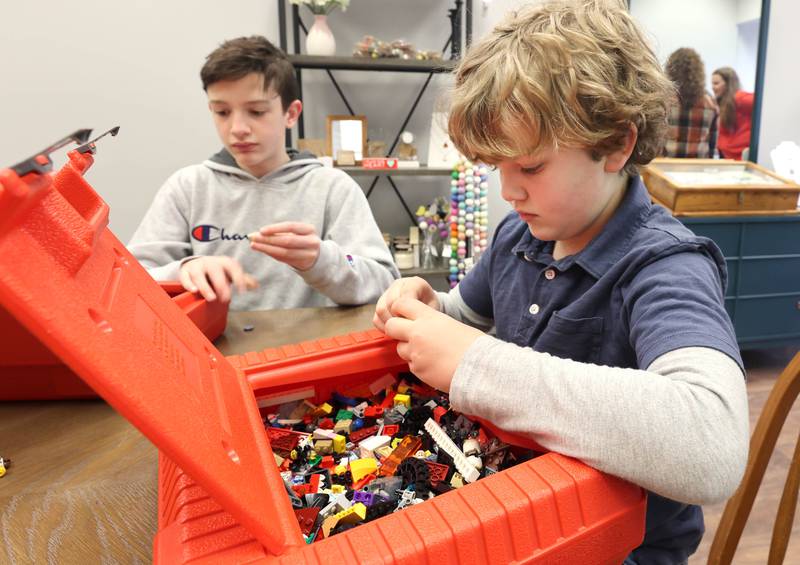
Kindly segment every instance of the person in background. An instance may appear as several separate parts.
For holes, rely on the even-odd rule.
[[[311,154],[285,148],[285,132],[295,124],[302,110],[295,70],[283,52],[259,35],[228,40],[208,56],[200,74],[209,109],[223,148],[201,164],[186,167],[173,174],[161,188],[127,247],[156,280],[179,280],[188,291],[200,293],[206,300],[231,301],[231,310],[260,310],[374,303],[399,274],[361,189],[345,172],[325,166]]]
[[[733,68],[723,67],[714,71],[712,75],[712,88],[720,109],[720,121],[718,141],[719,154],[724,158],[742,160],[742,151],[750,145],[752,115],[754,99],[754,94],[741,90],[739,77]]]
[[[666,73],[677,89],[678,99],[671,107],[668,116],[669,129],[664,154],[669,157],[686,158],[713,158],[717,132],[718,108],[713,98],[704,91],[705,75],[704,65],[700,56],[693,48],[680,48],[670,55],[665,66]]]

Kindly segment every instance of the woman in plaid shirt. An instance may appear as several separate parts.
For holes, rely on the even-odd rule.
[[[690,48],[680,48],[669,56],[665,70],[670,79],[675,83],[678,94],[677,103],[672,106],[668,117],[669,131],[664,153],[668,157],[694,158],[713,158],[717,132],[718,108],[713,98],[704,91],[705,75],[704,65],[698,53]]]

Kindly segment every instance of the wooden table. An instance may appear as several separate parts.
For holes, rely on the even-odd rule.
[[[152,559],[152,541],[157,529],[157,450],[143,435],[102,400],[80,401],[21,402],[0,404],[0,456],[12,458],[12,465],[6,476],[0,479],[0,563],[149,563]],[[229,317],[227,331],[214,343],[223,354],[229,355],[371,328],[374,305],[351,308],[324,308],[232,313]],[[242,328],[253,325],[252,331],[246,332]]]

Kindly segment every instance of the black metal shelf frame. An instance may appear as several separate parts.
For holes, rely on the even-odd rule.
[[[451,26],[451,33],[442,50],[442,56],[450,49],[450,60],[434,61],[406,61],[390,59],[382,61],[366,59],[362,60],[356,57],[325,57],[302,55],[300,44],[300,31],[307,35],[308,31],[300,16],[299,6],[293,4],[291,10],[293,37],[293,54],[288,51],[286,0],[278,0],[279,32],[280,47],[289,57],[295,67],[300,94],[302,100],[302,69],[319,69],[325,71],[351,115],[357,115],[331,71],[336,70],[349,70],[391,72],[428,73],[427,78],[422,86],[387,152],[387,156],[391,155],[434,75],[451,71],[461,56],[461,35],[463,21],[465,43],[468,48],[472,39],[472,0],[455,0],[455,7],[450,10]],[[368,199],[381,176],[385,176],[414,225],[416,219],[391,176],[378,174],[373,179],[366,193]],[[302,139],[305,135],[304,118],[301,114],[298,124],[298,136]],[[292,146],[292,133],[287,130],[286,139],[287,146]]]

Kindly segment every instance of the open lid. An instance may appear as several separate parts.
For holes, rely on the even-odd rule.
[[[253,394],[248,385],[107,228],[108,207],[80,175],[91,165],[93,156],[72,151],[70,160],[54,178],[46,172],[26,171],[22,179],[15,169],[0,169],[0,306],[5,309],[198,483],[274,555],[304,542],[263,429]]]

